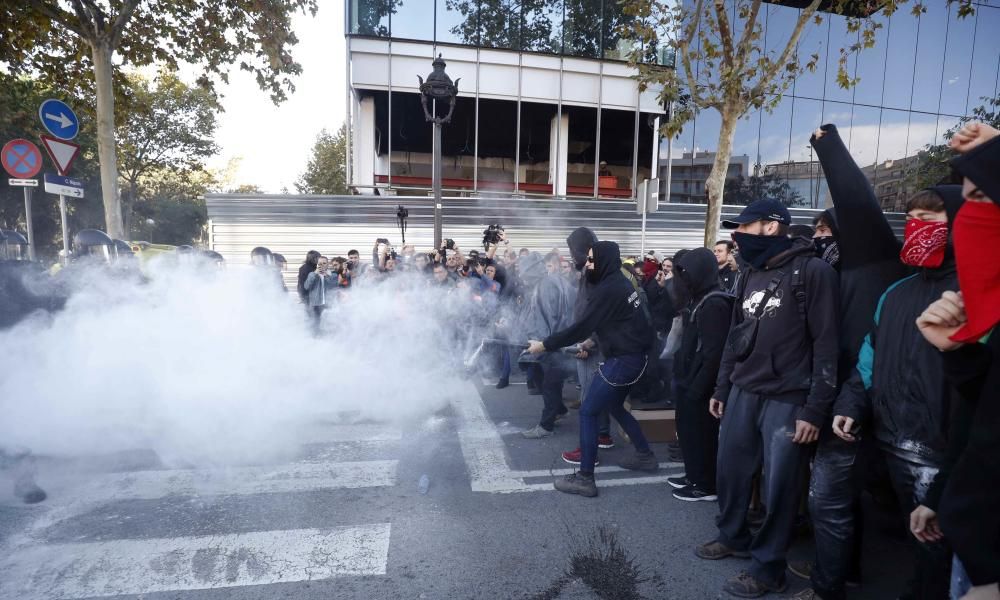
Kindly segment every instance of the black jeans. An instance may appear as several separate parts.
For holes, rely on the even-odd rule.
[[[819,444],[815,455],[809,488],[808,506],[814,529],[816,552],[816,560],[811,577],[812,589],[824,600],[843,600],[845,596],[845,581],[849,578],[853,580],[860,580],[861,531],[860,482],[858,459],[862,442],[847,442],[837,437],[828,424],[821,431]]]
[[[310,307],[310,316],[312,320],[312,325],[314,333],[319,334],[321,329],[321,324],[322,314],[325,309],[325,305],[319,305]]]
[[[719,421],[709,413],[709,399],[689,398],[686,389],[679,387],[676,405],[676,420],[678,439],[684,459],[685,476],[702,490],[716,492],[716,476],[719,430]]]
[[[751,552],[752,560],[750,573],[758,579],[772,585],[779,585],[785,580],[786,558],[798,512],[803,479],[811,447],[794,443],[795,421],[799,406],[789,403],[773,401],[734,386],[726,404],[720,428],[717,486],[720,512],[717,522],[720,532],[719,541],[732,549]],[[756,536],[751,536],[746,517],[751,500],[753,476],[763,464],[761,489],[767,516]]]
[[[908,531],[910,515],[915,508],[924,502],[928,488],[939,470],[939,466],[931,464],[925,459],[897,449],[884,449],[890,479],[904,514]],[[909,536],[915,551],[916,562],[914,575],[910,582],[910,594],[914,600],[944,600],[949,598],[952,557],[952,551],[946,542],[923,543]]]
[[[545,357],[543,361],[535,365],[536,373],[540,375],[543,404],[543,409],[539,425],[550,432],[554,429],[556,417],[569,411],[563,403],[562,393],[566,375],[556,357]]]

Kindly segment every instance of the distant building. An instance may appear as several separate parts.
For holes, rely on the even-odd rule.
[[[669,201],[680,203],[706,203],[706,193],[705,184],[715,159],[715,152],[697,151],[693,152],[684,152],[678,157],[672,159],[671,191]],[[750,158],[746,155],[734,155],[730,159],[726,180],[735,180],[741,176],[746,177],[750,174],[749,170]],[[668,161],[664,158],[660,158],[658,172],[660,191],[660,201],[667,202],[666,188],[668,171]]]
[[[772,174],[782,179],[801,199],[798,206],[810,208],[824,208],[832,205],[826,180],[819,161],[787,161],[780,163],[765,165],[763,169],[763,174]]]
[[[866,176],[873,184],[876,196],[883,210],[894,212],[905,212],[905,205],[910,195],[916,191],[915,176],[920,165],[920,158],[918,154],[894,160],[888,160],[861,168]]]

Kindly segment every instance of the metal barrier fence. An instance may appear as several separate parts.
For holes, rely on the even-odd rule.
[[[231,264],[248,264],[251,248],[262,245],[285,256],[291,265],[300,264],[308,250],[315,249],[328,256],[346,256],[349,249],[358,249],[363,260],[369,260],[376,237],[388,238],[398,251],[403,243],[396,216],[397,206],[402,205],[409,209],[405,241],[415,245],[418,252],[430,250],[433,244],[433,199],[426,196],[330,196],[207,194],[206,201],[209,219],[209,245]],[[449,197],[444,199],[444,238],[453,238],[463,251],[482,247],[482,232],[489,223],[499,223],[506,228],[511,250],[523,248],[543,252],[556,248],[565,251],[567,234],[578,226],[591,227],[600,239],[618,241],[624,255],[636,255],[640,252],[641,218],[631,201]],[[669,256],[679,249],[700,246],[703,240],[705,204],[663,204],[647,217],[646,248]],[[811,209],[790,209],[794,222],[809,224],[820,211]],[[897,234],[901,234],[905,215],[889,214],[889,220]],[[723,206],[723,218],[740,213],[741,206]]]

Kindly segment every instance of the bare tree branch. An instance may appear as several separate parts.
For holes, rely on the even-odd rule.
[[[72,31],[84,39],[90,39],[73,15],[61,9],[57,6],[43,0],[26,0],[29,5],[45,16],[49,17],[52,21],[58,23]]]
[[[776,75],[789,61],[797,46],[799,38],[805,26],[811,19],[821,2],[821,0],[812,0],[809,6],[802,10],[794,30],[789,38],[786,46],[779,59],[772,62],[771,66],[765,73],[757,84],[751,89],[749,97],[752,99],[760,96]]]
[[[728,15],[728,10],[725,4],[725,0],[714,0],[715,9],[718,21],[718,28],[723,49],[723,56],[724,64],[728,64],[735,70],[735,66],[736,59],[734,51],[732,33]]]

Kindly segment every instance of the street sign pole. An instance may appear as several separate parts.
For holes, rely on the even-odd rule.
[[[33,231],[32,214],[32,198],[33,188],[25,186],[24,188],[25,212],[25,217],[27,237],[29,245],[29,260],[34,261],[36,260],[35,244]]]
[[[647,221],[648,179],[639,184],[637,192],[637,202],[642,216],[641,226],[640,259],[643,260],[645,255],[646,221]]]
[[[63,248],[66,260],[68,260],[69,254],[68,224],[67,221],[67,206],[65,196],[61,193],[59,196],[62,234],[63,244]]]

